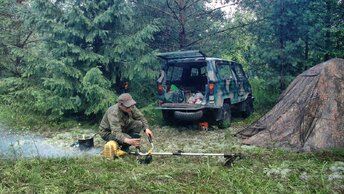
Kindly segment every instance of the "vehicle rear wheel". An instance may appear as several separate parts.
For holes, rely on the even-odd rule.
[[[245,109],[242,113],[242,117],[245,118],[249,117],[253,112],[254,108],[253,107],[253,101],[251,97],[249,97],[242,103],[244,103],[244,107]]]
[[[166,110],[162,110],[162,115],[164,120],[166,124],[171,124],[173,123],[174,115],[174,111]]]
[[[220,111],[221,111],[220,114],[220,120],[218,122],[218,127],[222,129],[227,128],[230,126],[231,122],[231,111],[230,104],[226,103],[224,103],[223,106]]]

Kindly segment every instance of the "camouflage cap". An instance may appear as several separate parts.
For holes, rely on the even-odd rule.
[[[132,97],[129,93],[124,93],[122,94],[118,97],[117,102],[120,103],[126,107],[130,107],[136,104],[136,100],[135,102]]]

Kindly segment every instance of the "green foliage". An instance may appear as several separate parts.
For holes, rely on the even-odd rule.
[[[0,3],[0,52],[0,59],[1,57],[0,66],[0,77],[19,76],[21,75],[24,64],[23,60],[26,54],[23,48],[27,46],[27,39],[29,39],[31,34],[29,30],[23,23],[24,15],[27,7],[23,3],[12,0],[1,0]]]
[[[36,131],[44,131],[42,132],[51,131],[55,131],[61,129],[72,128],[79,125],[80,121],[78,121],[74,118],[57,119],[49,115],[44,115],[34,112],[20,108],[13,107],[13,103],[9,106],[1,104],[0,107],[1,112],[0,113],[0,117],[1,123],[5,124],[10,127],[14,130],[20,130],[25,131],[29,130]]]
[[[230,31],[220,34],[218,40],[217,38],[209,44],[213,45],[210,50],[210,53],[215,56],[220,56],[225,59],[230,60],[236,61],[243,64],[245,71],[248,72],[252,67],[255,63],[250,56],[252,56],[250,52],[252,48],[256,47],[256,37],[249,34],[246,28],[238,28],[238,29]],[[228,29],[243,25],[243,23],[248,23],[252,20],[252,16],[248,14],[245,14],[238,12],[235,15],[235,19],[231,22],[226,23],[225,29],[226,28]]]
[[[8,77],[10,78],[6,78],[0,79],[0,94],[7,94],[15,91],[24,87],[24,83],[20,81],[22,80],[21,79],[14,77]],[[2,101],[3,101],[5,105],[7,100],[8,101],[11,99],[7,99],[3,96],[1,96]]]
[[[143,107],[148,106],[153,103],[156,102],[156,87],[157,87],[155,79],[142,79],[138,78],[131,81],[129,85],[129,92],[133,97],[137,103],[137,104],[139,107]]]
[[[279,0],[271,2],[263,0],[236,0],[238,8],[233,16],[225,16],[223,12],[206,6],[206,1],[164,1],[154,0],[130,1],[82,0],[78,1],[66,0],[53,1],[37,0],[28,1],[0,0],[0,102],[6,104],[10,104],[16,109],[29,110],[38,114],[46,114],[57,119],[66,116],[76,115],[91,118],[101,114],[116,98],[118,94],[114,90],[122,80],[128,80],[130,84],[130,91],[141,107],[154,103],[155,80],[160,68],[154,53],[181,49],[200,49],[210,56],[220,57],[241,62],[252,79],[256,96],[256,107],[263,107],[273,104],[275,98],[290,82],[298,74],[311,67],[330,58],[337,57],[344,57],[343,47],[344,41],[344,26],[342,20],[344,14],[343,1],[331,0],[311,1]]]
[[[253,46],[247,51],[249,54],[247,59],[251,64],[258,76],[264,79],[271,79],[270,74],[265,71],[266,70],[274,75],[272,78],[278,80],[278,86],[281,90],[285,89],[287,85],[290,81],[289,77],[294,77],[310,67],[334,57],[344,57],[344,52],[337,46],[343,44],[343,37],[339,31],[343,31],[343,27],[340,22],[338,16],[343,16],[343,2],[334,0],[324,0],[315,2],[309,1],[280,0],[272,2],[268,2],[264,0],[260,0],[253,3],[249,0],[239,0],[239,5],[253,15],[251,21],[254,25],[249,25],[246,32],[252,38]],[[339,36],[334,38],[335,34]],[[268,69],[264,68],[267,65]]]
[[[115,102],[115,98],[114,93],[110,92],[110,88],[111,84],[110,83],[107,79],[102,76],[102,72],[97,68],[92,68],[87,72],[82,81],[83,91],[84,95],[86,99],[85,106],[85,113],[86,115],[95,114],[105,111],[109,106]]]
[[[219,9],[213,9],[206,6],[207,2],[205,1],[186,1],[182,0],[174,1],[168,0],[164,1],[158,0],[141,0],[139,1],[135,1],[135,12],[137,13],[137,17],[141,17],[141,21],[145,22],[156,21],[160,29],[159,33],[154,34],[154,40],[151,44],[151,47],[158,49],[161,51],[173,51],[181,49],[185,50],[190,49],[202,49],[207,48],[209,39],[208,38],[212,37],[214,33],[218,32],[224,19],[224,13]]]
[[[161,115],[161,110],[158,110],[154,107],[156,107],[155,103],[152,103],[147,106],[143,107],[141,110],[145,117],[148,121],[150,125],[159,125],[163,124],[162,113]]]
[[[57,118],[73,114],[89,116],[101,114],[111,104],[115,101],[116,95],[113,90],[114,86],[118,80],[125,78],[130,80],[134,78],[139,79],[152,78],[157,72],[156,59],[154,55],[155,51],[149,48],[148,44],[153,38],[153,34],[158,30],[154,23],[141,24],[135,20],[132,4],[121,1],[101,1],[97,2],[85,0],[81,1],[53,1],[34,0],[31,5],[32,13],[25,21],[35,27],[38,34],[44,38],[43,44],[36,44],[35,58],[29,60],[30,64],[24,69],[23,76],[16,81],[23,87],[14,87],[10,90],[4,86],[0,86],[0,96],[4,103],[21,104],[26,108],[41,114],[50,114]],[[2,85],[11,85],[11,80],[3,80]]]
[[[256,110],[266,110],[273,106],[277,100],[278,97],[280,93],[279,89],[275,87],[277,85],[271,82],[274,80],[270,80],[269,82],[257,77],[254,77],[250,79],[250,81],[253,92],[253,96],[255,97],[254,102],[255,111]]]

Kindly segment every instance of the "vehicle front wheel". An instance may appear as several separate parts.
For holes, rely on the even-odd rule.
[[[227,128],[230,126],[231,122],[231,111],[230,104],[226,103],[224,103],[223,106],[220,111],[221,111],[220,114],[220,120],[218,122],[218,127],[222,129]]]

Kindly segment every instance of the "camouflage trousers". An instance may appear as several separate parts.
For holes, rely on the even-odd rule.
[[[120,132],[124,133],[125,137],[130,138],[139,138],[141,137],[140,133],[142,129],[143,131],[143,123],[140,121],[138,120],[134,120],[130,122],[124,127],[122,127],[122,131]],[[109,129],[101,129],[101,130],[100,134],[103,140],[108,141],[113,140],[117,142],[118,143],[122,150],[126,151],[130,146],[129,144],[123,143],[118,142],[115,135],[111,134],[111,130]]]

